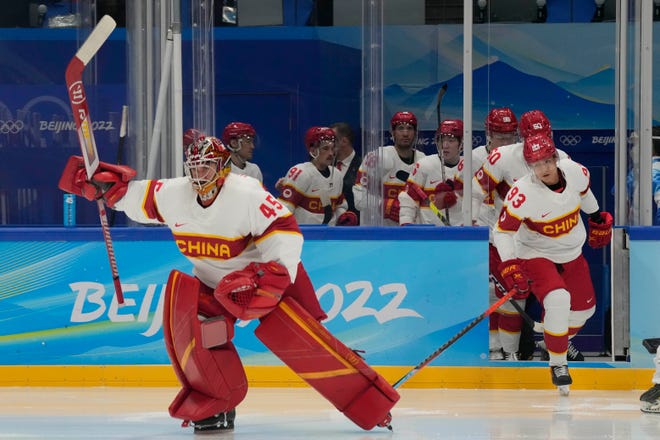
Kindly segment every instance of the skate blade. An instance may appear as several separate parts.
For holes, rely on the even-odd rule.
[[[660,413],[660,403],[656,402],[652,403],[648,402],[641,402],[641,404],[640,408],[642,412],[649,413]]]
[[[558,390],[560,395],[563,396],[568,396],[570,392],[570,386],[568,385],[561,385],[557,387]]]

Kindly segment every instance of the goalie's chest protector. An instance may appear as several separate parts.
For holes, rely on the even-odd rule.
[[[288,366],[356,424],[367,431],[376,426],[387,426],[390,418],[389,412],[400,397],[396,390],[381,376],[376,372],[359,356],[331,334],[293,299],[286,296],[271,313],[265,317],[255,331],[255,335],[277,356]]]

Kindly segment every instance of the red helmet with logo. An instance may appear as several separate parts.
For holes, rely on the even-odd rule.
[[[518,128],[517,118],[511,109],[507,107],[497,108],[491,110],[488,114],[485,121],[485,128],[487,132],[506,133],[516,132]]]
[[[557,151],[554,143],[552,139],[543,133],[538,133],[526,138],[525,138],[523,146],[523,154],[525,161],[529,164],[552,157],[557,157]]]
[[[184,148],[185,148],[192,144],[202,137],[205,137],[204,133],[200,130],[196,128],[188,128],[183,134],[183,144]]]
[[[222,141],[226,146],[230,147],[230,141],[244,136],[249,136],[254,138],[256,135],[256,131],[251,124],[240,122],[230,122],[224,129],[222,135]]]
[[[334,131],[330,127],[313,126],[308,129],[305,135],[304,141],[306,147],[309,153],[313,147],[314,149],[320,141],[327,140],[335,142],[336,138]]]
[[[397,112],[392,116],[390,123],[392,130],[395,130],[398,125],[404,124],[408,124],[413,126],[416,131],[417,127],[417,119],[415,115],[411,112],[405,111]]]
[[[447,136],[451,136],[459,139],[459,141],[462,140],[463,136],[464,125],[462,120],[456,119],[451,120],[446,120],[442,121],[436,132],[436,138],[443,135]]]
[[[552,137],[552,130],[550,122],[544,113],[539,110],[532,110],[522,114],[520,120],[519,129],[521,137],[526,138],[534,134],[542,133],[549,137]]]

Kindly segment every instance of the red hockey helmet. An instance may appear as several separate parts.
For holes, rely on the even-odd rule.
[[[520,119],[519,130],[522,138],[526,138],[534,134],[542,133],[551,138],[552,136],[552,130],[550,122],[544,113],[539,110],[532,110],[522,114]]]
[[[183,144],[184,148],[189,146],[205,135],[202,131],[196,128],[188,128],[183,134]]]
[[[455,119],[453,120],[446,120],[442,121],[436,132],[436,137],[444,136],[451,136],[457,138],[461,141],[463,137],[464,125],[462,121],[463,120]]]
[[[506,133],[516,132],[518,128],[517,118],[511,109],[507,107],[502,108],[497,108],[490,110],[485,121],[485,128],[487,132]]]
[[[404,124],[408,124],[413,126],[416,131],[417,127],[417,119],[415,115],[411,112],[405,111],[397,112],[392,116],[390,123],[392,131],[394,131],[398,125]]]
[[[254,138],[256,135],[256,131],[251,124],[240,122],[230,122],[224,129],[222,135],[222,141],[229,149],[231,140],[240,138],[245,136]]]
[[[557,151],[554,143],[552,139],[543,133],[538,133],[526,138],[525,138],[523,146],[523,154],[525,161],[529,164],[552,157],[557,157]]]
[[[308,129],[305,135],[305,146],[310,153],[311,149],[317,147],[320,141],[326,140],[334,142],[336,141],[336,137],[334,132],[331,128],[327,127],[313,126]]]
[[[218,138],[212,136],[208,137],[203,136],[185,148],[185,161],[184,163],[186,175],[192,180],[193,187],[203,199],[209,198],[215,193],[214,189],[220,187],[230,169],[230,162],[231,153]]]

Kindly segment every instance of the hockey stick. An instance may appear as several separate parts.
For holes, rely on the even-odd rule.
[[[123,104],[121,115],[117,153],[117,158],[116,162],[119,166],[123,161],[124,146],[127,134],[127,116],[128,106]],[[112,209],[109,213],[109,225],[114,226],[116,212]]]
[[[437,96],[436,103],[436,109],[437,123],[438,129],[442,121],[441,112],[441,105],[443,98],[446,93],[448,86],[446,82],[440,89]],[[441,165],[441,173],[442,181],[446,183],[445,163],[442,154],[441,148],[437,144],[441,139],[436,139],[436,147],[438,150],[438,155],[440,159]],[[446,225],[449,225],[449,212],[448,207],[444,207],[444,216],[447,222],[443,221]],[[436,205],[430,204],[431,208],[437,215],[439,211]]]
[[[87,177],[91,179],[99,164],[99,159],[94,137],[91,120],[82,79],[83,70],[105,42],[116,26],[115,22],[110,16],[104,15],[68,64],[65,73],[65,78],[80,145],[84,159]],[[97,205],[104,239],[113,279],[117,301],[121,305],[125,304],[118,272],[117,265],[104,203],[102,199],[97,199]]]
[[[441,221],[445,226],[449,226],[449,221],[444,215],[437,207],[431,199],[427,196],[425,192],[418,191],[419,196],[424,200],[422,201],[427,201],[431,210]],[[402,170],[398,170],[396,174],[395,174],[397,178],[405,183],[409,177],[409,173]]]
[[[536,321],[529,316],[521,306],[517,303],[515,299],[511,298],[510,302],[529,326],[531,328],[538,333],[543,333],[544,327],[542,323]],[[489,278],[495,285],[500,291],[506,291],[503,285],[498,281],[494,275],[489,273]]]
[[[395,389],[399,387],[420,371],[424,367],[435,359],[450,346],[470,330],[491,314],[498,308],[512,297],[518,291],[514,288],[492,305],[484,312],[472,321],[444,344],[437,349],[411,370],[392,385]]]

